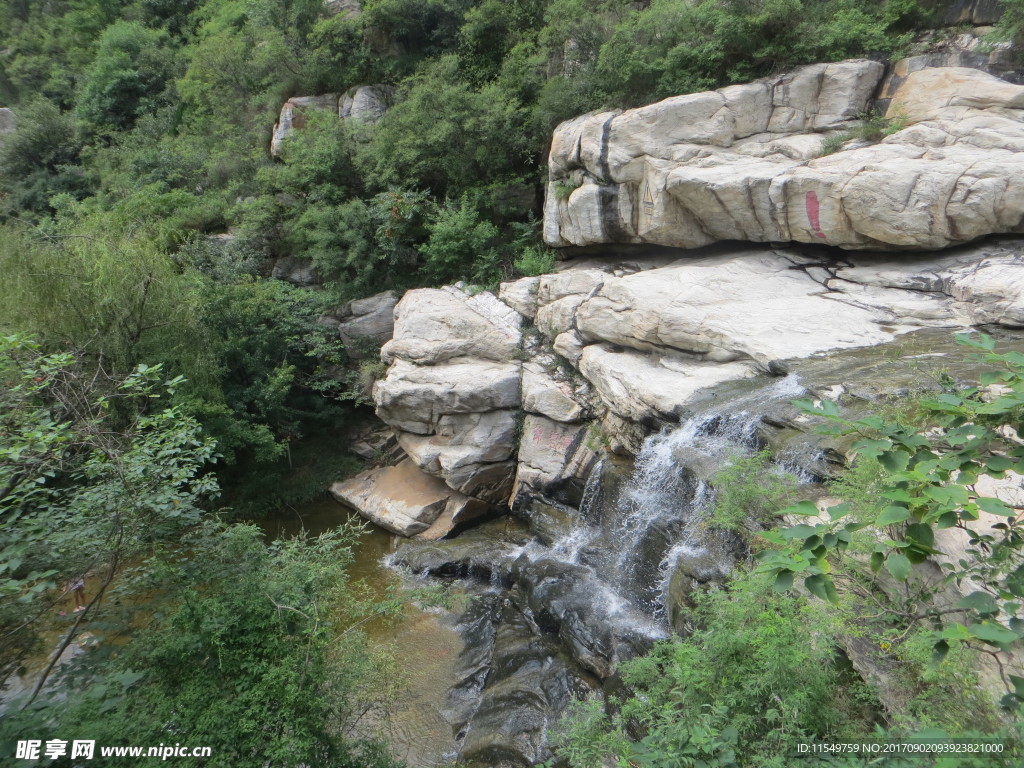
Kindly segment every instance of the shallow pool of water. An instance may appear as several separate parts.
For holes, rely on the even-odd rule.
[[[364,628],[373,641],[387,646],[397,661],[396,670],[403,691],[388,723],[382,725],[381,730],[396,756],[415,768],[434,768],[450,764],[456,756],[457,748],[451,727],[441,713],[445,705],[448,690],[456,681],[456,662],[464,643],[454,628],[455,617],[450,611],[424,610],[408,603],[398,620],[370,623]],[[313,536],[360,518],[330,497],[317,500],[285,509],[261,522],[269,537],[276,538],[296,535],[303,529]],[[374,526],[370,526],[354,549],[354,562],[350,569],[351,578],[364,581],[381,594],[389,587],[404,587],[403,577],[383,564],[383,560],[395,547],[397,537]]]

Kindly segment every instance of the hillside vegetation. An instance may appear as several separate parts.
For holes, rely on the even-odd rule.
[[[8,676],[32,659],[95,641],[101,649],[67,665],[48,664],[0,725],[0,755],[26,734],[214,746],[213,766],[393,766],[379,743],[356,738],[367,719],[378,722],[394,689],[386,660],[358,630],[368,618],[395,614],[399,600],[374,597],[344,574],[358,533],[347,529],[320,540],[265,544],[258,529],[240,523],[321,489],[341,468],[344,427],[360,418],[366,375],[349,362],[343,343],[316,320],[342,302],[384,291],[463,280],[480,286],[552,266],[538,235],[546,149],[555,124],[591,109],[623,107],[763,76],[803,63],[899,55],[919,31],[934,25],[934,4],[903,0],[366,0],[358,14],[333,13],[321,0],[1,0],[0,5],[0,105],[17,113],[17,132],[0,136],[0,592],[0,669]],[[280,160],[269,156],[270,131],[289,97],[342,92],[364,83],[390,86],[393,104],[375,126],[355,125],[318,113],[285,141]],[[798,621],[831,633],[833,619],[749,582],[734,604],[709,596],[697,611],[741,627],[746,609],[772,612],[789,632]],[[828,699],[841,672],[830,668],[806,679],[802,719],[780,707],[777,718],[808,733],[858,711],[854,700],[808,711]],[[287,256],[313,264],[319,284],[307,290],[269,277],[274,262]],[[678,694],[647,659],[630,673],[661,705]],[[723,638],[709,632],[670,652],[685,662],[719,652]],[[54,618],[84,574],[92,597],[82,612]],[[786,663],[811,665],[832,651],[826,646],[793,650]],[[719,683],[695,677],[679,681],[714,701]],[[617,720],[602,758],[632,738]],[[1024,5],[1011,1],[1006,33],[1019,33]],[[703,715],[718,738],[734,739],[711,709]],[[745,734],[772,730],[751,713]]]

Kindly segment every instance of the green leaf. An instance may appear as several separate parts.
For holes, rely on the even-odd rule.
[[[885,559],[884,553],[880,552],[873,552],[870,561],[871,570],[876,573],[881,569]]]
[[[889,500],[898,502],[909,503],[915,501],[905,489],[892,489],[881,493],[880,496]]]
[[[791,589],[793,584],[793,572],[788,570],[784,571],[780,571],[777,576],[773,585],[773,590],[778,593],[784,593]]]
[[[825,577],[825,585],[827,600],[834,605],[838,605],[839,601],[837,591],[833,580],[829,577]]]
[[[962,506],[968,502],[968,490],[962,486],[952,485],[944,486],[932,486],[924,489],[924,494],[930,498],[944,505]]]
[[[954,624],[945,627],[940,635],[943,639],[960,641],[972,639],[972,634],[963,624]]]
[[[1024,597],[1024,565],[1021,565],[1006,578],[1006,589],[1012,594],[1019,597]]]
[[[882,527],[906,521],[911,517],[909,509],[901,506],[891,505],[882,510],[875,522],[877,526]]]
[[[786,539],[790,540],[799,538],[804,539],[816,533],[816,528],[812,526],[803,524],[780,530],[781,535]]]
[[[818,409],[821,414],[827,417],[839,417],[840,413],[838,406],[834,401],[826,399],[820,400],[820,405]]]
[[[991,352],[995,346],[995,342],[994,338],[986,334],[980,333],[976,335],[973,333],[957,333],[954,337],[957,343],[975,349]]]
[[[980,497],[975,500],[980,509],[988,513],[1005,517],[1014,517],[1016,512],[999,499],[988,497]]]
[[[898,472],[906,469],[909,464],[910,456],[906,451],[900,450],[890,450],[879,455],[878,460],[881,465],[887,470],[891,472]]]
[[[907,538],[924,547],[931,548],[934,544],[935,537],[934,532],[930,525],[919,523],[915,523],[907,526],[906,533]]]
[[[900,553],[891,553],[886,560],[885,564],[887,569],[891,575],[900,581],[906,581],[909,576],[911,569],[911,564],[909,559],[904,555]]]
[[[1008,677],[1014,687],[1016,695],[1024,698],[1024,677],[1017,676],[1009,673]]]
[[[1014,459],[1003,456],[993,456],[984,461],[985,471],[992,472],[1004,472],[1014,467],[1017,463]]]
[[[889,440],[867,439],[857,441],[853,444],[852,449],[855,454],[869,458],[877,458],[882,454],[892,449],[892,442]]]
[[[826,576],[818,574],[805,578],[804,583],[805,588],[812,594],[823,600],[828,601],[828,594],[825,586]]]
[[[990,594],[980,591],[976,591],[964,597],[956,603],[956,607],[968,610],[972,610],[984,615],[989,615],[996,614],[999,609],[994,599]]]
[[[1019,638],[1018,634],[997,623],[987,622],[971,625],[968,629],[972,636],[985,642],[996,644],[1003,644],[1013,642]]]
[[[846,502],[831,506],[827,510],[829,516],[832,521],[838,520],[850,514],[852,507]]]
[[[816,505],[810,501],[805,500],[799,502],[795,505],[780,510],[779,515],[819,516],[820,511]]]
[[[778,545],[783,545],[786,543],[786,539],[779,533],[773,530],[759,531],[757,535],[761,538],[770,543]]]
[[[950,649],[948,641],[943,639],[934,644],[931,659],[932,665],[939,665],[946,657]]]

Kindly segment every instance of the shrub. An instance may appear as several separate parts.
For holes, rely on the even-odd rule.
[[[538,276],[552,272],[556,261],[555,252],[551,249],[535,245],[526,248],[514,262],[515,269],[524,276]]]
[[[733,531],[741,531],[746,528],[761,526],[774,518],[776,511],[793,498],[798,486],[797,478],[771,462],[770,451],[764,450],[749,456],[735,457],[712,477],[711,482],[716,491],[715,502],[706,522],[713,527]]]

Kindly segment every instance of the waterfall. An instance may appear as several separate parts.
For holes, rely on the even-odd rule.
[[[787,376],[734,400],[700,411],[679,425],[646,438],[629,478],[613,495],[600,487],[605,468],[603,461],[593,468],[586,485],[577,525],[549,548],[533,548],[533,556],[556,557],[569,564],[587,566],[603,590],[658,620],[664,619],[671,573],[683,557],[713,561],[722,556],[713,552],[715,534],[702,525],[715,500],[710,478],[733,459],[757,451],[757,430],[766,406],[792,400],[804,392],[796,376]],[[712,569],[727,573],[731,564],[717,561]]]
[[[467,591],[475,597],[458,625],[467,645],[458,658],[458,683],[450,689],[444,715],[456,732],[461,756],[481,764],[502,765],[510,752],[533,764],[547,756],[546,727],[573,699],[593,696],[621,662],[647,652],[653,642],[670,637],[674,608],[696,584],[726,578],[735,558],[734,537],[702,524],[715,503],[714,474],[729,462],[758,450],[762,415],[804,393],[796,376],[789,376],[757,387],[748,393],[703,409],[678,425],[646,438],[627,474],[622,462],[611,455],[596,463],[586,481],[576,515],[567,507],[561,536],[552,541],[515,528],[497,537],[483,525],[448,542],[407,542],[389,562],[413,572],[468,576]]]

